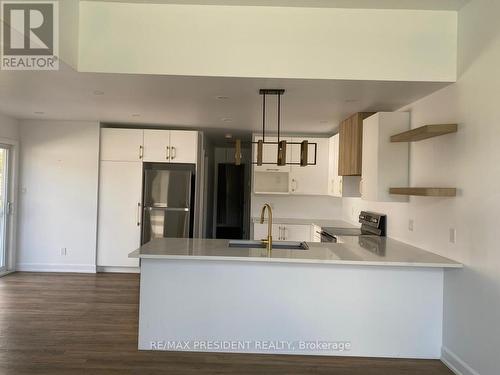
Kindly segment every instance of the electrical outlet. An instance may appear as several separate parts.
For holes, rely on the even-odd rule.
[[[457,236],[456,229],[454,228],[450,228],[449,233],[449,239],[450,243],[455,244],[456,242],[456,234]]]
[[[408,223],[408,230],[411,232],[415,231],[414,230],[414,220],[412,219],[410,219]]]
[[[61,248],[61,256],[67,256],[67,248]]]

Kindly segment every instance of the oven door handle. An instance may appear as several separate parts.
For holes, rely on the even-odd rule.
[[[329,242],[333,242],[337,241],[337,238],[334,236],[324,231],[317,231],[315,232],[323,237],[325,237],[331,241]]]

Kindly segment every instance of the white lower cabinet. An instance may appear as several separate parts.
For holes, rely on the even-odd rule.
[[[310,235],[311,235],[311,225],[296,225],[283,224],[281,227],[282,241],[310,241],[311,239]]]
[[[262,240],[267,238],[268,232],[268,224],[266,223],[262,224],[258,223],[254,223],[254,230],[253,232],[254,240]],[[278,225],[274,224],[272,228],[272,234],[273,240],[277,241],[280,235]]]
[[[300,242],[305,241],[311,241],[311,225],[295,224],[292,225],[288,224],[273,224],[272,231],[272,236],[274,241],[296,241]],[[254,223],[254,240],[261,240],[267,238],[268,228],[268,224]]]
[[[311,226],[311,242],[313,242],[320,243],[322,240],[322,234],[321,236],[322,229],[321,227],[314,224],[312,225]]]
[[[98,241],[97,258],[97,265],[103,267],[139,267],[138,259],[128,259],[128,254],[140,247],[140,232],[142,216],[141,202],[142,192],[142,162],[124,162],[102,161],[100,162],[99,205]]]

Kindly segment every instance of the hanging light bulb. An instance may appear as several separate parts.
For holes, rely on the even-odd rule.
[[[237,139],[235,142],[235,165],[239,166],[240,165],[241,165],[242,154],[241,147],[241,139]]]
[[[307,140],[304,140],[301,144],[300,163],[301,166],[303,167],[308,166],[308,158],[309,144]]]

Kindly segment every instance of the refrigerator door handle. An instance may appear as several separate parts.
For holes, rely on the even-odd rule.
[[[141,203],[138,203],[137,212],[137,226],[140,226],[141,224]]]
[[[157,210],[168,211],[185,212],[189,212],[190,210],[191,209],[186,207],[184,208],[176,208],[162,207],[158,207],[151,206],[145,208],[150,211]]]

